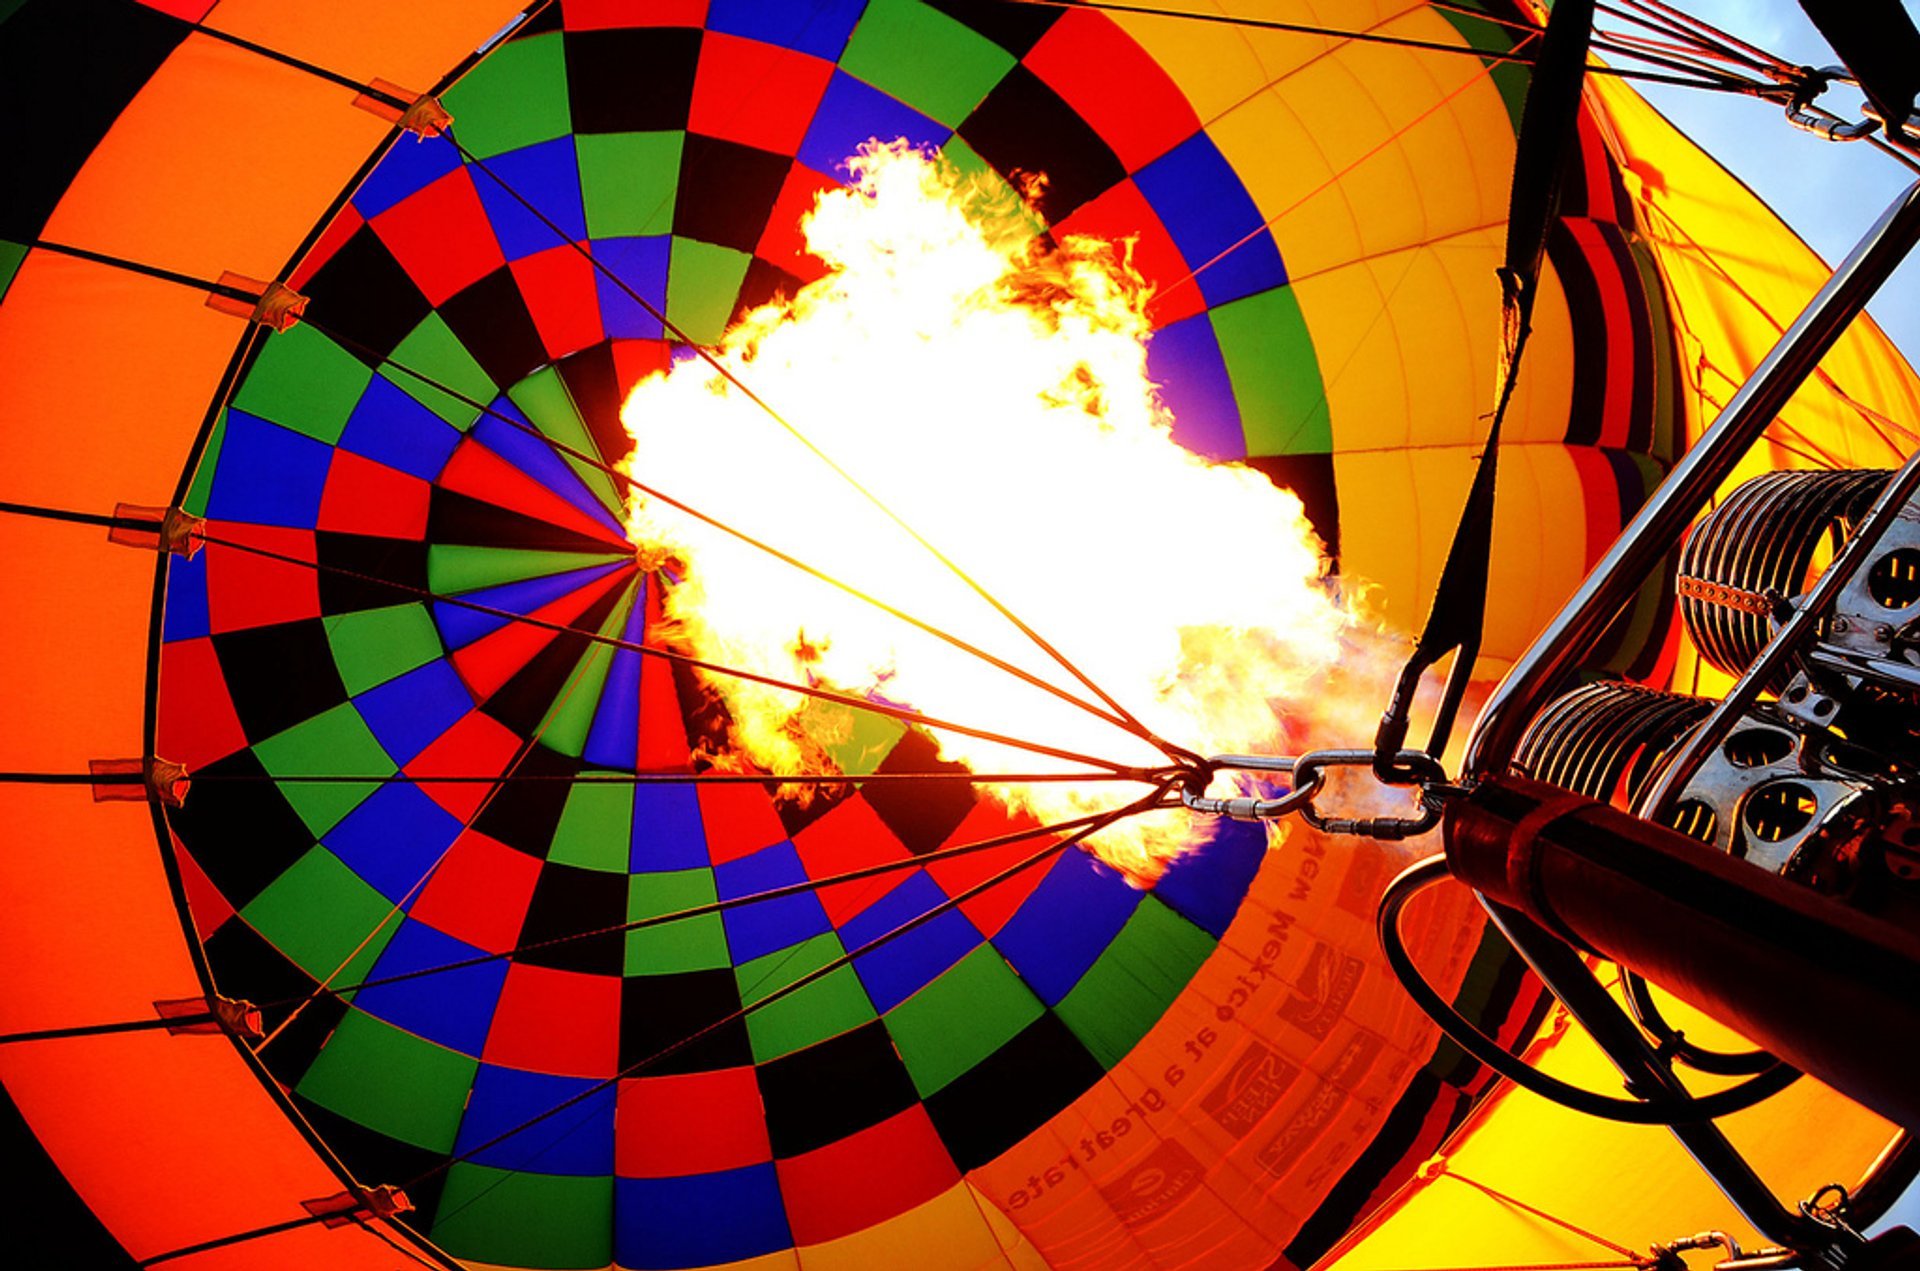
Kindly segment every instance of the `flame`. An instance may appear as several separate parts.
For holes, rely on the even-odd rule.
[[[625,470],[671,497],[1081,698],[1099,701],[903,527],[903,521],[1160,737],[1203,754],[1264,750],[1298,738],[1331,674],[1356,674],[1353,653],[1368,631],[1326,579],[1326,560],[1296,497],[1247,467],[1206,462],[1180,447],[1146,369],[1148,291],[1120,244],[1036,235],[1031,211],[1006,187],[962,174],[901,142],[869,145],[849,163],[853,185],[823,194],[802,225],[810,249],[830,267],[822,278],[746,316],[710,351],[765,407],[705,362],[689,358],[635,386],[621,415],[636,444]],[[713,663],[910,707],[926,715],[1126,765],[1161,769],[1169,758],[1142,740],[658,500],[636,495],[628,508],[627,531],[643,553],[670,554],[685,565],[666,602],[676,641]],[[846,714],[790,692],[715,674],[707,680],[729,710],[736,754],[769,773],[835,772],[825,752],[846,735]],[[1139,815],[1100,832],[1088,845],[1134,880],[1147,883],[1203,832],[1178,810]],[[1007,805],[1051,821],[1116,807],[1141,797],[1137,785],[1028,783],[990,788]],[[941,755],[983,774],[1085,771],[1085,764],[934,728]]]

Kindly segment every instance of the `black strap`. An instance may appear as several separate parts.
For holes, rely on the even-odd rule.
[[[1503,296],[1503,327],[1498,396],[1489,433],[1426,622],[1415,649],[1399,677],[1376,737],[1374,770],[1379,779],[1406,783],[1413,776],[1394,762],[1406,739],[1413,696],[1422,675],[1449,652],[1457,651],[1425,751],[1432,756],[1443,751],[1481,644],[1487,596],[1499,438],[1531,327],[1531,317],[1549,231],[1557,215],[1563,178],[1578,139],[1576,129],[1595,0],[1558,0],[1550,14],[1527,95],[1517,142],[1505,260],[1499,272]]]

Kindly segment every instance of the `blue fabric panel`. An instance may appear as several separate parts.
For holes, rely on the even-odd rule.
[[[798,152],[798,160],[822,174],[845,178],[844,162],[872,137],[887,141],[903,137],[915,146],[937,149],[951,137],[951,130],[888,95],[836,69]]]
[[[641,655],[629,649],[615,649],[582,757],[589,764],[619,769],[632,769],[637,761],[637,752]],[[636,589],[632,609],[622,636],[626,641],[637,643],[644,639],[648,581],[643,578]]]
[[[546,605],[619,569],[628,567],[623,561],[544,576],[462,594],[460,599],[521,615],[529,615]],[[510,619],[454,605],[429,602],[442,638],[449,649],[458,649],[506,625]]]
[[[732,1170],[658,1179],[615,1179],[615,1254],[619,1266],[663,1271],[708,1266],[740,1260],[792,1247],[792,1238],[782,1202],[774,1163],[768,1162]]]
[[[1231,923],[1266,855],[1266,830],[1261,826],[1219,818],[1211,841],[1175,861],[1153,890],[1155,896],[1172,909],[1218,939]]]
[[[396,782],[383,785],[324,836],[323,843],[362,879],[396,904],[414,892],[462,830],[462,823],[411,783]]]
[[[630,872],[639,873],[705,868],[711,865],[695,787],[691,785],[659,785],[642,783],[635,786],[631,843]]]
[[[808,3],[796,3],[792,0],[711,0],[706,23],[709,29],[798,50],[832,61],[837,61],[868,0],[812,0]]]
[[[736,965],[831,931],[831,924],[817,896],[810,892],[726,910],[722,916],[731,955]],[[807,881],[807,874],[792,843],[783,841],[737,861],[713,866],[718,898],[725,900]]]
[[[175,555],[169,556],[163,622],[163,640],[169,642],[200,637],[209,634],[210,622],[206,582],[206,555],[203,551],[191,558]]]
[[[1173,438],[1183,446],[1210,459],[1244,459],[1246,446],[1238,405],[1214,330],[1207,314],[1200,312],[1154,332],[1148,344],[1148,372],[1173,418]]]
[[[1035,993],[1051,1007],[1067,995],[1131,917],[1143,894],[1130,888],[1121,877],[1080,850],[1065,852],[1030,896],[994,938],[992,942]]]
[[[1215,306],[1287,283],[1287,276],[1278,248],[1254,203],[1210,138],[1202,131],[1138,172],[1134,179],[1192,267],[1199,271],[1196,279],[1209,306]]]
[[[355,993],[352,1005],[409,1032],[476,1058],[481,1054],[506,974],[506,962],[494,961],[388,985],[367,988]],[[407,917],[382,952],[369,979],[375,979],[439,967],[481,955],[483,951],[447,935],[426,924]]]
[[[352,197],[351,202],[363,218],[371,219],[448,173],[461,166],[461,159],[455,147],[445,138],[425,138],[402,134]]]
[[[624,532],[619,522],[587,487],[563,456],[537,432],[529,432],[493,414],[483,414],[472,427],[472,436],[552,492],[602,524],[624,541]],[[491,403],[490,411],[522,421],[526,428],[536,427],[510,399],[503,396]]]
[[[660,236],[594,239],[591,248],[593,256],[609,272],[653,305],[658,312],[664,313],[671,252],[671,236]],[[604,329],[609,338],[663,339],[664,329],[658,317],[648,313],[599,269],[595,269],[595,283]]]
[[[219,461],[206,511],[210,519],[307,529],[315,527],[333,449],[326,444],[242,411],[229,409]]]
[[[373,376],[345,425],[340,441],[341,448],[425,480],[435,480],[460,441],[460,432],[384,376]]]
[[[485,159],[484,172],[477,164],[469,174],[505,255],[509,261],[588,237],[573,137],[564,136]],[[540,213],[538,217],[503,187],[520,193]],[[565,238],[541,220],[541,215],[559,227]]]
[[[883,1014],[926,985],[983,942],[983,937],[957,908],[952,908],[852,962],[876,1010]],[[840,929],[841,942],[850,951],[945,903],[948,897],[926,873],[917,871],[881,899],[846,922]]]
[[[353,702],[371,731],[396,764],[404,766],[472,709],[475,700],[447,660],[437,659],[360,694]]]
[[[604,1176],[614,1173],[615,1086],[607,1085],[580,1102],[472,1156],[475,1163],[499,1169],[572,1176]],[[553,1108],[602,1084],[595,1080],[525,1071],[482,1063],[477,1071],[454,1150],[457,1156],[529,1122]]]

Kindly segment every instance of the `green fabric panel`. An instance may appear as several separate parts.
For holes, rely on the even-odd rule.
[[[364,1126],[431,1151],[451,1152],[479,1061],[434,1044],[354,1009],[342,1020],[296,1088],[301,1095]]]
[[[1019,195],[1011,184],[989,163],[956,134],[942,146],[941,155],[961,175],[976,183],[984,199],[993,200],[1004,198],[1006,208],[1012,212],[1015,208],[1022,223],[1022,237],[1036,237],[1048,229],[1044,221]]]
[[[241,917],[276,948],[317,980],[351,985],[366,978],[402,920],[389,901],[324,847],[316,845],[241,910]],[[341,963],[351,956],[352,962],[340,971]],[[366,948],[354,952],[364,939]]]
[[[541,725],[540,738],[551,749],[576,758],[582,757],[615,650],[608,644],[594,642],[587,647]],[[634,599],[635,589],[629,585],[617,605],[598,629],[600,635],[616,638],[622,636]],[[615,868],[623,873],[627,867],[624,850],[620,862]]]
[[[503,548],[437,543],[429,546],[428,559],[429,590],[441,595],[453,595],[507,583],[610,563],[629,558],[620,553],[600,554]]]
[[[532,373],[508,391],[508,396],[543,434],[589,456],[598,454],[598,446],[586,427],[564,382],[555,368],[547,366]],[[561,456],[607,509],[617,517],[621,514],[624,504],[612,478],[603,470],[573,455],[559,452]]]
[[[28,248],[22,244],[0,239],[0,299],[4,297],[27,254]]]
[[[496,386],[437,313],[430,313],[396,347],[380,373],[453,426],[464,431],[480,416],[481,410],[397,368],[404,367],[481,403],[489,403],[496,394]]]
[[[725,330],[739,296],[740,287],[751,259],[747,254],[732,249],[675,236],[672,243],[668,289],[667,317],[695,343],[708,346],[717,343]]]
[[[1002,48],[956,20],[916,0],[875,0],[867,7],[839,63],[842,69],[954,129],[958,127],[1014,64],[1015,59]]]
[[[1290,287],[1280,287],[1212,309],[1209,316],[1217,336],[1240,411],[1249,455],[1324,454],[1332,451],[1331,421],[1313,344],[1297,300]]]
[[[441,656],[443,649],[435,624],[425,604],[414,603],[336,614],[326,619],[326,630],[334,662],[350,695],[357,695]]]
[[[182,505],[183,510],[192,515],[204,517],[224,438],[228,414],[223,410],[216,422]]]
[[[898,720],[811,697],[797,718],[797,726],[809,737],[821,742],[827,754],[842,772],[858,776],[872,773],[884,760],[905,733],[907,727]]]
[[[364,364],[308,324],[300,324],[267,337],[254,364],[243,379],[232,406],[332,445],[337,443],[350,414],[373,374]]]
[[[268,772],[277,777],[342,774],[387,777],[398,770],[351,703],[343,703],[254,745],[253,751]],[[278,790],[318,838],[378,788],[373,784],[282,783]]]
[[[1452,26],[1470,47],[1494,53],[1506,53],[1514,47],[1514,39],[1510,31],[1489,20],[1451,9],[1439,8],[1434,11]],[[1508,62],[1494,66],[1490,74],[1502,98],[1516,135],[1519,129],[1530,73],[1528,65]]]
[[[677,131],[578,135],[576,141],[585,214],[590,238],[662,236],[671,231],[684,134]]]
[[[763,1063],[841,1034],[877,1016],[852,966],[844,964],[797,991],[746,1016],[750,1042],[756,1063]],[[743,1003],[753,1003],[844,955],[844,948],[836,934],[829,932],[738,966],[735,971]]]
[[[610,1176],[561,1176],[501,1170],[464,1162],[452,1165],[437,1210],[438,1217],[429,1234],[434,1243],[454,1256],[497,1265],[504,1263],[527,1268],[599,1269],[613,1265],[614,1179]]]
[[[626,932],[624,972],[630,976],[725,968],[732,965],[720,914],[713,913]],[[627,915],[630,922],[713,903],[718,897],[710,868],[634,874],[630,876]]]
[[[572,129],[562,34],[558,31],[507,42],[493,49],[482,62],[443,96],[443,103],[457,121],[453,132],[463,146],[481,159],[567,134]],[[490,181],[484,173],[474,172],[475,183]]]
[[[1146,896],[1113,941],[1054,1011],[1106,1069],[1119,1062],[1162,1015],[1215,946],[1212,938],[1152,896]]]
[[[984,944],[886,1015],[886,1023],[897,1050],[923,1098],[942,1088],[980,1062],[1044,1012],[1044,1006],[994,948]]]
[[[628,866],[633,786],[623,781],[577,781],[571,785],[547,858],[565,864],[625,874]],[[584,775],[598,775],[592,770]]]

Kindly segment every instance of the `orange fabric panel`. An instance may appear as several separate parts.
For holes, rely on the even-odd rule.
[[[497,0],[412,0],[404,5],[385,0],[341,0],[323,5],[291,5],[284,0],[221,0],[208,15],[205,24],[366,83],[379,78],[425,94],[466,54],[472,52],[526,7],[526,3]]]
[[[210,279],[230,270],[265,280],[275,277],[327,205],[388,130],[388,123],[352,105],[352,91],[204,35],[192,35],[159,69],[95,150],[46,224],[43,237]]]

